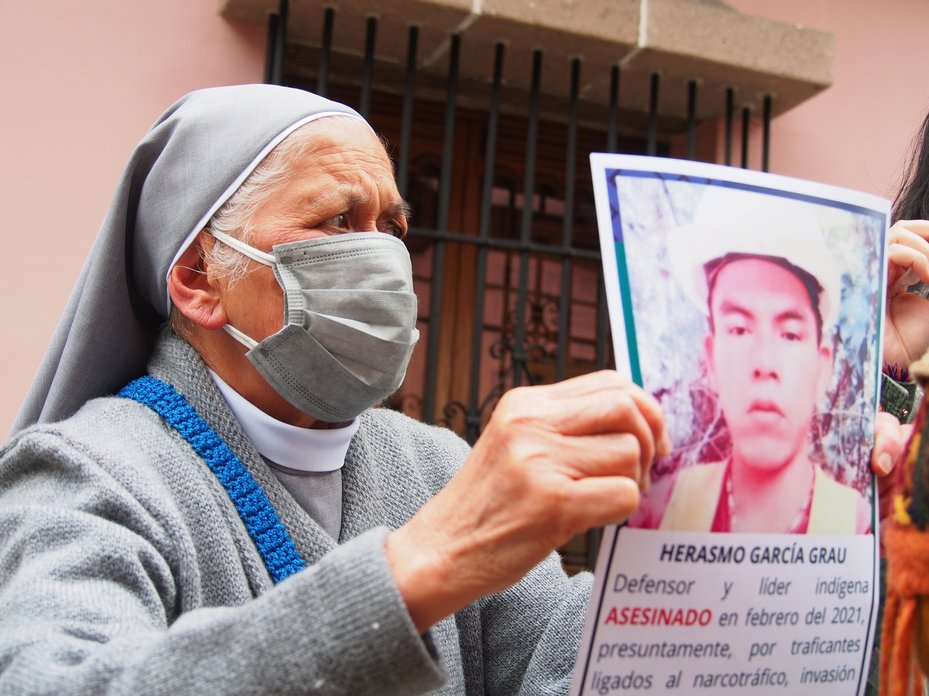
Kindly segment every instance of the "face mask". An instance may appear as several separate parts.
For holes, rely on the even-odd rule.
[[[212,236],[254,260],[272,267],[285,295],[284,328],[258,343],[227,323],[225,330],[249,349],[246,357],[276,392],[296,408],[324,422],[339,422],[353,419],[364,410],[381,402],[400,386],[419,332],[416,328],[417,300],[412,288],[411,259],[403,242],[382,232],[349,233],[274,246],[270,255],[218,231]]]

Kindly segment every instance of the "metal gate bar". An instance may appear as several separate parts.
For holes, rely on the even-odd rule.
[[[772,99],[771,95],[765,95],[763,102],[763,128],[762,151],[762,171],[769,172],[769,165],[771,125]]]
[[[289,7],[289,0],[280,0],[279,4],[278,15],[274,35],[275,49],[273,55],[274,58],[271,69],[272,83],[277,84],[282,84],[284,53]]]
[[[660,82],[660,75],[655,71],[650,77],[649,109],[647,139],[647,147],[646,151],[648,155],[653,156],[657,154],[657,136],[658,114],[658,97]]]
[[[574,202],[576,171],[576,151],[579,90],[581,64],[579,59],[574,58],[571,65],[570,97],[567,142],[565,162],[565,184],[562,245],[567,248],[572,246],[574,219]],[[561,287],[557,342],[556,365],[556,382],[565,379],[566,364],[569,347],[570,296],[572,276],[572,266],[570,257],[563,257],[562,262]]]
[[[320,56],[317,71],[317,82],[316,91],[318,95],[325,97],[328,91],[329,70],[331,59],[334,16],[335,12],[333,8],[329,7],[324,10],[323,26]]]
[[[734,89],[730,87],[726,89],[725,96],[725,149],[724,164],[728,166],[732,164],[733,118],[734,120]]]
[[[365,46],[362,71],[362,85],[361,89],[359,113],[366,119],[368,119],[370,110],[371,94],[374,64],[374,59],[377,25],[377,20],[373,17],[368,17],[366,25],[366,29]]]
[[[410,226],[409,231],[410,237],[431,239],[437,241],[458,243],[506,251],[583,259],[599,261],[601,257],[599,251],[580,248],[566,247],[538,242],[505,239],[492,237],[488,239],[482,239],[472,235],[415,226]]]
[[[690,80],[688,84],[687,113],[686,140],[686,158],[689,160],[695,160],[696,134],[696,114],[697,84],[696,80]]]
[[[741,114],[741,167],[744,169],[748,168],[749,152],[750,110],[749,106],[743,106]]]
[[[276,54],[281,45],[278,39],[279,16],[276,12],[269,15],[266,45],[264,80],[265,84],[280,84],[275,75]]]
[[[598,285],[598,305],[595,355],[597,369],[605,369],[609,363],[610,357],[608,352],[609,342],[609,320],[604,281],[602,273]],[[621,72],[618,64],[611,67],[606,151],[612,153],[618,152],[618,121]]]
[[[438,231],[444,233],[448,231],[451,184],[454,148],[456,105],[457,100],[460,46],[460,35],[454,33],[451,37],[443,143],[443,148],[439,189],[438,221],[437,225]],[[440,326],[440,317],[445,266],[446,244],[444,237],[439,237],[435,243],[432,268],[432,281],[430,301],[430,312],[427,321],[429,327],[427,345],[427,362],[423,401],[422,419],[429,424],[435,421],[434,411]]]
[[[607,151],[612,153],[617,151],[618,114],[619,110],[620,78],[620,68],[618,64],[611,67],[610,82],[610,91],[608,113],[607,136]]]
[[[504,44],[498,43],[495,48],[492,88],[488,119],[484,158],[484,165],[478,238],[482,242],[489,242],[490,226],[500,100],[504,57]],[[495,391],[488,394],[484,402],[480,402],[480,375],[485,299],[484,292],[477,291],[475,298],[475,305],[472,327],[469,394],[468,405],[465,414],[465,435],[470,445],[475,443],[481,430],[484,407],[500,395]],[[476,288],[481,289],[486,285],[488,245],[483,243],[479,248],[476,275]]]
[[[522,373],[525,369],[528,375],[528,354],[526,349],[525,326],[525,310],[527,302],[528,286],[529,258],[528,246],[531,240],[531,232],[533,217],[533,203],[535,188],[536,153],[539,115],[539,99],[542,65],[542,51],[535,50],[533,56],[524,172],[523,203],[521,214],[520,240],[524,247],[520,254],[516,314],[515,337],[514,344],[511,349],[512,384],[515,388],[522,384]]]
[[[406,199],[408,190],[409,178],[409,155],[411,147],[411,132],[413,112],[419,27],[413,24],[409,29],[406,66],[404,84],[401,118],[400,149],[397,178],[399,192],[402,198]]]

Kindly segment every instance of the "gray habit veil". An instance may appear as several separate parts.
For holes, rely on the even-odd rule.
[[[107,215],[62,316],[14,426],[13,433],[34,423],[58,421],[71,415],[89,399],[113,393],[144,372],[157,336],[169,313],[166,275],[178,256],[271,149],[297,127],[316,118],[340,113],[360,117],[350,108],[301,90],[268,85],[246,85],[199,90],[180,99],[159,118],[133,153],[125,169]]]

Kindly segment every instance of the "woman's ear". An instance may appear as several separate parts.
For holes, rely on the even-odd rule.
[[[194,324],[209,330],[220,329],[226,322],[226,315],[222,302],[222,290],[218,283],[209,277],[204,259],[204,252],[215,240],[203,229],[178,259],[168,276],[168,291],[172,302],[179,312]]]

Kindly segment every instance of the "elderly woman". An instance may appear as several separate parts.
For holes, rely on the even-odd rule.
[[[417,335],[410,259],[401,240],[408,224],[387,153],[367,123],[349,108],[302,91],[258,85],[205,90],[186,96],[163,115],[136,149],[16,427],[18,432],[0,455],[0,691],[124,693],[551,693],[567,691],[589,592],[589,574],[567,579],[552,549],[590,526],[621,522],[637,506],[639,486],[654,455],[669,448],[658,406],[648,395],[609,372],[506,394],[473,452],[447,430],[427,427],[376,405],[400,385]]]

